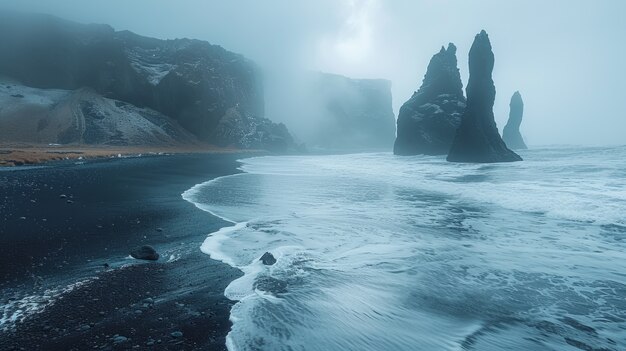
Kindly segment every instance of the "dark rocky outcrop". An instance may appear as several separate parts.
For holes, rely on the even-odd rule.
[[[467,97],[467,105],[448,156],[447,160],[453,162],[471,162],[484,163],[522,161],[521,157],[508,149],[498,132],[494,117],[493,108],[496,92],[492,76],[495,59],[487,33],[483,30],[476,36],[469,53],[469,81],[466,89]]]
[[[264,265],[272,265],[276,263],[276,259],[275,258],[271,253],[267,252],[265,252],[260,259]]]
[[[503,139],[509,149],[528,149],[519,130],[522,121],[523,115],[524,104],[520,93],[517,90],[513,95],[510,102],[510,112],[508,121],[503,130]]]
[[[283,123],[274,123],[266,118],[259,118],[251,115],[235,107],[228,110],[215,129],[212,139],[217,146],[234,146],[238,148],[249,149],[265,149],[275,152],[282,152],[286,150],[297,150],[298,148],[287,128]]]
[[[148,245],[146,245],[133,249],[130,253],[130,254],[133,258],[143,260],[152,260],[154,261],[159,259],[159,255],[154,248]]]
[[[48,15],[34,15],[5,12],[0,14],[0,75],[16,80],[26,86],[42,89],[61,89],[70,91],[87,87],[106,98],[125,102],[140,108],[148,108],[171,118],[202,142],[215,143],[216,128],[233,107],[246,116],[246,121],[256,124],[265,124],[270,121],[264,120],[264,98],[262,82],[258,69],[254,63],[244,57],[203,41],[187,39],[163,40],[145,37],[126,31],[115,31],[107,25],[84,25],[62,20]],[[231,144],[242,144],[237,140]]]
[[[394,155],[415,155],[419,154],[434,155],[440,155],[447,154],[451,146],[461,119],[466,103],[456,57],[456,47],[451,42],[446,50],[443,46],[440,52],[434,55],[429,64],[420,89],[407,101],[403,104],[398,115],[397,128],[397,136],[394,146]]]

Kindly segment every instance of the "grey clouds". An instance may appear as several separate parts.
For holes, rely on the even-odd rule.
[[[626,11],[626,2],[618,0],[587,1],[579,0],[475,0],[326,0],[304,1],[277,0],[265,1],[241,0],[216,1],[110,0],[0,0],[0,8],[47,13],[83,23],[108,23],[118,30],[128,29],[142,35],[164,38],[186,37],[207,40],[253,59],[270,72],[308,70],[316,70],[359,78],[384,78],[392,81],[395,113],[419,86],[431,56],[450,41],[456,44],[463,83],[467,85],[467,53],[475,34],[484,29],[489,33],[496,58],[494,77],[497,91],[495,107],[496,122],[501,131],[506,122],[510,97],[518,89],[525,98],[525,117],[521,129],[529,145],[556,144],[626,144],[626,107],[624,96],[626,48],[622,45],[626,32],[623,16]]]

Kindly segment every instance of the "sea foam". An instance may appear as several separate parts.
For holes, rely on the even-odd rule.
[[[488,165],[447,163],[440,157],[397,157],[390,154],[366,154],[317,156],[261,157],[241,160],[244,173],[220,178],[193,187],[182,196],[200,208],[233,224],[209,235],[200,249],[211,256],[243,271],[245,275],[229,284],[224,295],[237,301],[230,314],[234,325],[227,339],[228,350],[473,350],[571,349],[571,339],[579,345],[614,350],[626,347],[620,336],[626,326],[625,279],[626,237],[625,148],[547,148],[524,152],[525,162]],[[268,250],[278,259],[273,266],[264,266],[258,259]]]

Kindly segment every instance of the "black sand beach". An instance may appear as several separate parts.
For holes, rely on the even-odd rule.
[[[236,172],[236,159],[243,156],[232,154],[198,154],[95,161],[82,164],[62,163],[26,170],[0,169],[0,300],[2,319],[19,318],[17,324],[6,320],[0,328],[0,350],[162,349],[167,350],[225,350],[225,335],[230,330],[229,313],[232,303],[223,296],[224,289],[240,272],[201,253],[199,247],[208,233],[225,225],[223,221],[197,209],[180,197],[181,193],[195,184],[220,176]],[[162,255],[158,262],[143,262],[129,258],[130,249],[142,245],[151,245]],[[38,313],[26,314],[18,312],[37,305]],[[83,282],[64,292],[68,285]],[[53,300],[45,309],[39,306]]]

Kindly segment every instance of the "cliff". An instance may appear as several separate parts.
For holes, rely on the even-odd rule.
[[[503,130],[503,139],[509,149],[528,149],[519,130],[522,121],[523,115],[524,104],[520,93],[517,90],[513,95],[510,102],[510,112],[508,121]]]
[[[397,124],[397,136],[394,146],[394,155],[415,155],[419,154],[436,155],[447,154],[452,144],[456,131],[459,126],[466,103],[456,57],[456,47],[451,42],[446,50],[443,46],[440,52],[434,55],[430,61],[420,89],[407,101],[400,108]]]
[[[14,79],[27,86],[40,89],[59,89],[71,91],[83,88],[89,88],[103,97],[131,104],[138,108],[148,108],[172,119],[199,140],[208,143],[215,143],[216,131],[222,119],[234,108],[247,116],[248,121],[262,120],[264,113],[264,100],[262,84],[257,67],[244,57],[203,41],[187,39],[163,40],[143,37],[127,31],[115,31],[107,25],[83,25],[44,15],[30,15],[11,13],[0,13],[0,22],[0,75]]]
[[[353,79],[338,75],[320,73],[316,88],[317,92],[321,98],[321,106],[329,118],[329,125],[320,130],[317,145],[331,149],[362,150],[390,150],[395,136],[395,118],[392,106],[391,81],[379,79]]]
[[[392,105],[391,82],[381,79],[354,79],[339,75],[317,72],[293,72],[279,81],[271,82],[265,90],[269,92],[268,105],[268,113],[287,124],[295,137],[306,144],[307,149],[322,152],[344,152],[387,151],[392,148],[395,137],[395,118]]]
[[[469,53],[469,81],[466,89],[467,97],[467,105],[448,156],[447,160],[453,162],[469,162],[484,163],[522,161],[521,157],[508,149],[498,132],[494,117],[493,108],[496,91],[492,77],[495,60],[488,34],[484,30],[476,36]]]

